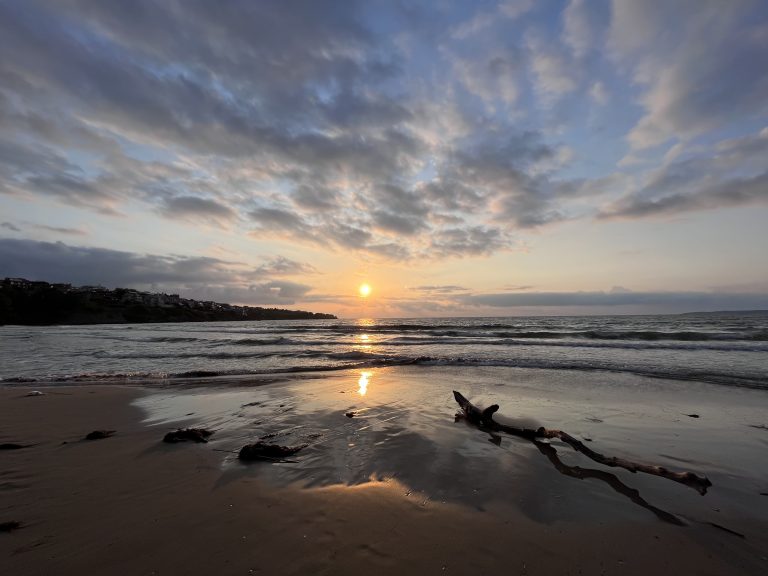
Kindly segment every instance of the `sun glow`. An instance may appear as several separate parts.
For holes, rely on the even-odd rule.
[[[369,296],[372,290],[370,285],[366,283],[359,285],[359,292],[360,296],[364,298]]]
[[[369,382],[372,373],[367,371],[363,371],[360,375],[358,382],[359,387],[358,392],[361,396],[366,395]]]

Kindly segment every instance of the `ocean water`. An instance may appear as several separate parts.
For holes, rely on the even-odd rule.
[[[0,381],[5,383],[36,382],[179,380],[394,366],[502,366],[520,368],[623,373],[677,380],[692,380],[729,386],[768,389],[768,313],[617,316],[332,320],[34,327],[0,326]]]

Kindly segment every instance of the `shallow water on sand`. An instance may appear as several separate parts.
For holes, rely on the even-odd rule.
[[[642,377],[628,374],[586,373],[491,367],[399,367],[331,372],[258,386],[259,380],[228,381],[228,386],[154,389],[136,403],[146,412],[147,422],[164,430],[183,425],[205,426],[218,430],[207,447],[222,451],[222,483],[252,473],[278,484],[293,483],[309,488],[395,479],[426,506],[431,501],[458,502],[493,514],[512,506],[539,522],[632,520],[669,522],[671,516],[686,524],[723,526],[747,534],[757,520],[768,518],[768,475],[768,432],[764,429],[768,398],[763,391]],[[707,475],[714,485],[704,497],[686,486],[661,478],[600,466],[560,442],[552,442],[558,462],[529,441],[505,436],[497,446],[489,435],[462,422],[453,422],[457,407],[451,392],[456,388],[478,405],[500,404],[499,419],[527,427],[543,426],[565,430],[599,452]],[[309,444],[289,462],[242,465],[235,457],[239,447],[265,436],[282,445]],[[582,479],[563,473],[570,467],[599,471]]]

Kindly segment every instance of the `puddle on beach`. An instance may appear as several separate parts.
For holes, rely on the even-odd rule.
[[[766,410],[764,396],[752,391],[722,391],[711,386],[599,374],[575,377],[573,373],[491,369],[425,369],[421,367],[372,369],[331,373],[319,378],[288,380],[263,386],[243,381],[240,386],[152,390],[135,403],[147,413],[146,423],[167,429],[183,426],[203,426],[217,431],[207,448],[222,451],[222,484],[253,474],[280,485],[292,484],[307,488],[362,485],[372,481],[389,481],[436,502],[454,502],[492,513],[510,505],[538,522],[573,520],[655,519],[675,523],[687,518],[723,517],[755,514],[755,505],[768,515],[767,498],[759,496],[761,479],[768,477],[766,459],[756,464],[756,451],[766,450],[758,435],[767,433],[735,423],[753,420]],[[704,497],[692,489],[665,479],[600,466],[557,441],[540,447],[524,439],[504,437],[498,445],[490,435],[453,419],[458,408],[451,393],[455,388],[480,405],[500,404],[499,419],[526,427],[544,426],[565,430],[599,452],[708,475],[715,485]],[[241,464],[235,456],[240,447],[268,435],[271,442],[283,445],[309,444],[288,462]],[[702,413],[698,420],[686,416],[693,409]]]

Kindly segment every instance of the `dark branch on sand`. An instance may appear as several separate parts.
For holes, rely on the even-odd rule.
[[[615,457],[608,457],[592,450],[572,436],[560,430],[552,430],[541,427],[537,429],[520,428],[501,424],[493,420],[493,414],[499,409],[499,405],[493,405],[481,411],[458,392],[454,391],[454,397],[461,408],[464,416],[468,421],[485,430],[493,432],[502,432],[527,439],[536,443],[543,439],[558,439],[569,445],[578,452],[597,462],[610,467],[620,467],[634,473],[639,472],[666,478],[693,488],[703,495],[712,484],[706,477],[699,476],[691,472],[676,472],[668,470],[661,466],[651,465]]]

